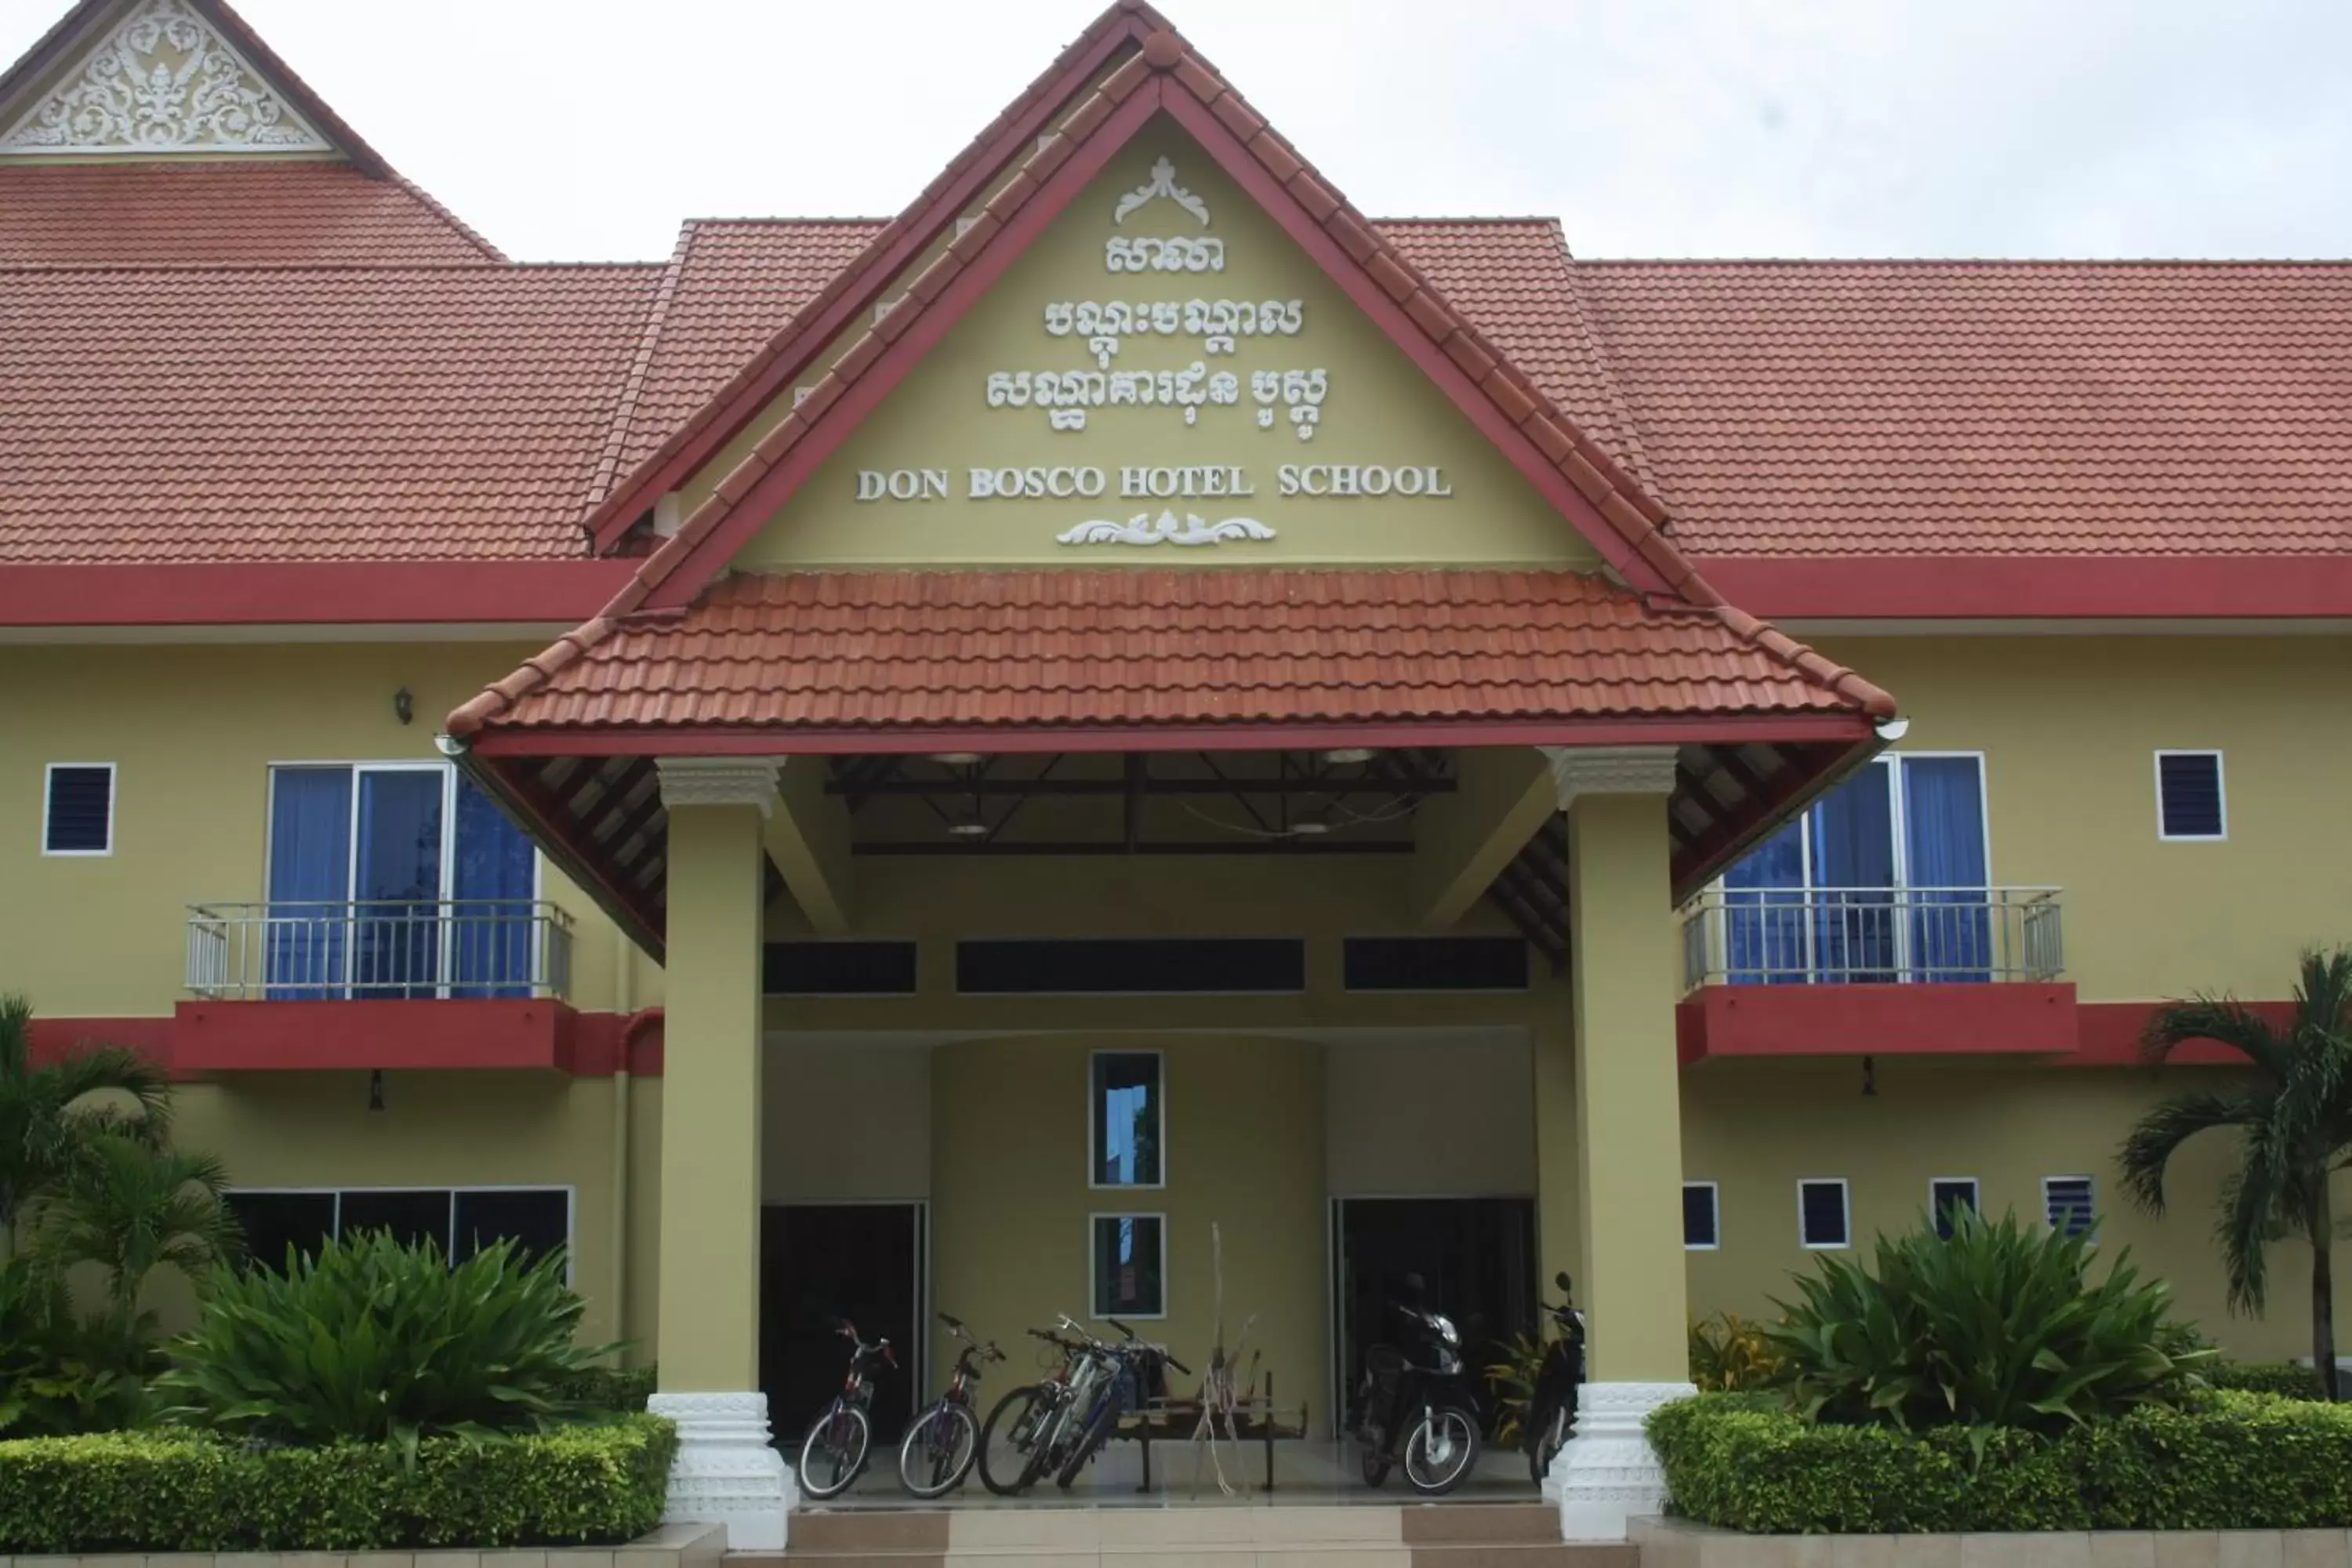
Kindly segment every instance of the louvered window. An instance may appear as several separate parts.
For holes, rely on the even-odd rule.
[[[57,856],[103,856],[110,854],[115,767],[110,763],[52,763],[47,771],[43,847],[46,854]]]
[[[2218,840],[2226,837],[2226,809],[2221,753],[2217,751],[2162,751],[2156,752],[2159,838],[2167,840]]]

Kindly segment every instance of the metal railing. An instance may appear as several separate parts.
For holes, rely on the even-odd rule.
[[[572,919],[565,910],[543,900],[288,901],[192,905],[186,926],[186,987],[193,994],[212,999],[314,1000],[349,998],[566,998],[571,985]]]
[[[1708,984],[1968,983],[2055,980],[2064,968],[2058,889],[2010,887],[1772,889],[1708,889],[1682,910],[1685,991]]]

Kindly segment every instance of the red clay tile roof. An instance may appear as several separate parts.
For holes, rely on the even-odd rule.
[[[2352,265],[2252,264],[1648,262],[1578,264],[1576,279],[1674,514],[1675,537],[1696,556],[1802,556],[2311,553],[2352,551]]]
[[[827,573],[734,575],[717,584],[681,618],[592,622],[449,717],[452,734],[526,727],[683,727],[772,731],[1148,726],[1504,720],[1595,720],[1892,712],[1884,692],[1734,612],[1657,606],[1600,578],[1561,572],[1060,568],[1020,571]]]
[[[349,163],[322,162],[26,164],[0,161],[0,267],[420,266],[500,261],[499,253],[404,181],[373,178]]]
[[[662,269],[656,266],[559,268],[482,267],[375,270],[0,271],[0,563],[461,560],[576,556],[595,456],[611,426],[631,354],[642,337]]]
[[[850,264],[884,228],[886,219],[689,220],[683,226],[666,284],[667,299],[654,330],[647,367],[628,415],[618,454],[619,474],[631,472],[711,397]]]

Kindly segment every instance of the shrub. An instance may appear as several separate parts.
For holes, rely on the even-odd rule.
[[[2185,1373],[2210,1356],[2190,1330],[2172,1320],[2168,1289],[2158,1280],[2142,1281],[2124,1254],[2096,1284],[2086,1279],[2091,1250],[2086,1237],[2019,1224],[2013,1213],[1993,1222],[1955,1208],[1948,1239],[1924,1220],[1906,1234],[1876,1241],[1874,1272],[1843,1259],[1824,1258],[1817,1274],[1798,1279],[1803,1299],[1765,1339],[1787,1360],[1785,1377],[1799,1412],[1822,1422],[1843,1425],[1882,1423],[1905,1430],[1944,1425],[2055,1432],[2089,1419],[2179,1396],[2189,1384]]]
[[[326,1551],[620,1542],[646,1532],[660,1521],[677,1436],[667,1421],[639,1414],[607,1423],[488,1441],[441,1436],[420,1441],[412,1465],[389,1445],[338,1444],[318,1448],[256,1448],[205,1433],[165,1430],[0,1443],[0,1553],[73,1553],[119,1552]]]
[[[1688,1360],[1692,1380],[1702,1392],[1737,1392],[1767,1386],[1783,1374],[1784,1358],[1767,1338],[1765,1330],[1732,1312],[1724,1312],[1692,1322],[1689,1331]]]
[[[589,1411],[626,1413],[644,1410],[657,1384],[656,1367],[625,1368],[601,1365],[591,1367],[564,1379],[556,1385],[556,1396],[564,1403]]]
[[[1675,1512],[1707,1524],[1752,1532],[1802,1533],[2316,1528],[2352,1524],[2352,1410],[2250,1394],[2203,1394],[2179,1408],[2148,1405],[2049,1436],[2015,1428],[1966,1429],[1947,1426],[1908,1434],[1881,1426],[1821,1426],[1750,1396],[1705,1395],[1670,1405],[1651,1415],[1647,1429],[1666,1472]]]
[[[2320,1400],[2326,1397],[2319,1376],[2312,1366],[2295,1363],[2242,1363],[2215,1362],[2201,1369],[2204,1381],[2213,1388],[2272,1394],[2300,1400]]]
[[[124,1337],[108,1320],[83,1321],[74,1315],[62,1276],[39,1260],[19,1256],[0,1264],[0,1436],[28,1437],[117,1429],[140,1424],[151,1406],[145,1383],[160,1364],[151,1342]]]
[[[287,1270],[215,1271],[196,1328],[173,1347],[176,1363],[158,1385],[179,1401],[167,1418],[271,1442],[315,1446],[342,1441],[392,1442],[409,1451],[425,1436],[535,1429],[584,1410],[565,1388],[610,1352],[572,1343],[584,1304],[563,1282],[561,1254],[518,1266],[509,1243],[500,1242],[450,1268],[431,1241],[413,1247],[380,1232],[323,1244],[312,1259],[289,1250]]]

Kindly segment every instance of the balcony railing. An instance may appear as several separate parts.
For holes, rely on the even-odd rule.
[[[571,982],[572,918],[552,903],[530,900],[287,901],[191,905],[187,924],[186,988],[197,996],[219,1000],[289,1000],[420,998],[566,998]]]
[[[1710,984],[1890,984],[2053,981],[2064,967],[2057,888],[1708,889],[1684,907],[1685,989]]]

